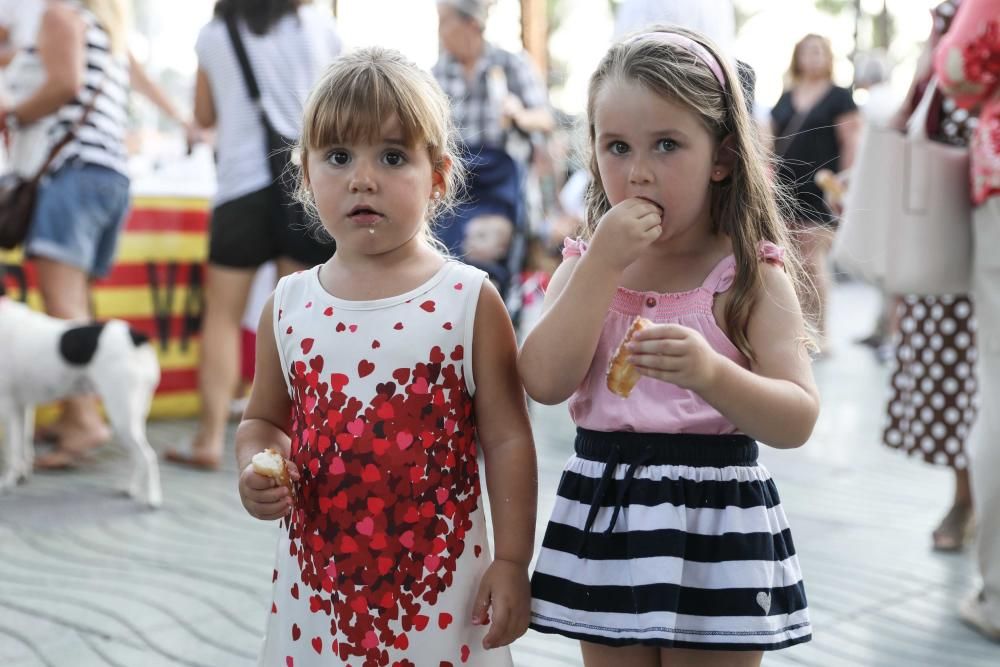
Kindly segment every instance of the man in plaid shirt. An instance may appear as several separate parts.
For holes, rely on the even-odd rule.
[[[470,173],[469,201],[450,223],[440,226],[439,235],[454,253],[467,256],[466,223],[472,223],[477,235],[496,236],[495,250],[478,259],[486,261],[501,260],[522,206],[521,179],[530,155],[530,135],[552,129],[553,119],[547,105],[546,89],[533,67],[523,54],[514,54],[487,42],[483,34],[489,6],[493,0],[438,0],[439,34],[442,52],[432,72],[451,101],[453,117],[466,148]]]

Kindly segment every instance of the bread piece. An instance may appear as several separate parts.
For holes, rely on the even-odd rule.
[[[844,196],[844,189],[840,180],[832,170],[826,169],[821,169],[816,172],[814,178],[815,182],[822,190],[828,201],[833,204],[840,203]]]
[[[626,347],[636,332],[653,325],[653,321],[637,316],[632,323],[624,339],[617,349],[609,364],[607,375],[607,387],[611,392],[624,398],[628,397],[640,377],[638,370],[627,360],[631,353]]]
[[[286,463],[284,458],[280,452],[273,448],[269,448],[254,455],[251,461],[254,471],[261,475],[274,478],[279,485],[282,485],[292,491],[291,480],[288,474]]]

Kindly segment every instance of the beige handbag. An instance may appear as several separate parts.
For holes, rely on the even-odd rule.
[[[911,117],[906,135],[886,129],[868,128],[852,176],[845,204],[845,222],[834,247],[834,258],[846,271],[863,279],[880,285],[889,293],[926,295],[958,294],[969,292],[971,279],[972,240],[969,161],[967,149],[930,140],[926,134],[926,121],[936,88],[936,81],[932,79]]]

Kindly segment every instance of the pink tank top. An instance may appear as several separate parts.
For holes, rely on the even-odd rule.
[[[568,401],[571,417],[577,426],[596,431],[627,431],[655,433],[727,434],[737,432],[736,427],[696,393],[673,384],[642,377],[626,400],[612,393],[606,388],[606,372],[611,358],[636,316],[642,316],[656,323],[676,323],[700,332],[713,349],[746,369],[750,363],[718,325],[712,311],[715,295],[730,289],[736,274],[735,256],[729,255],[720,261],[699,288],[681,293],[638,292],[619,286],[609,308],[591,366],[581,384]],[[760,248],[760,259],[781,266],[783,262],[784,250],[765,241]],[[586,241],[565,239],[563,258],[583,255],[587,248]]]

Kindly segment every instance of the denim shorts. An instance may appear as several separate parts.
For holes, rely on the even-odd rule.
[[[74,161],[62,166],[41,184],[25,248],[27,257],[41,257],[77,267],[93,277],[103,277],[110,272],[129,205],[129,179],[123,174],[102,166]]]

